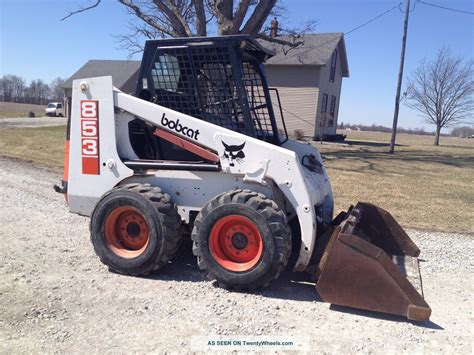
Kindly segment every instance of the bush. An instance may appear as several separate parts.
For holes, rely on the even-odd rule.
[[[35,113],[31,111],[28,113],[28,117],[30,118],[34,118],[35,117]]]
[[[304,140],[305,137],[304,132],[304,131],[300,129],[297,129],[293,131],[295,138],[298,140]]]

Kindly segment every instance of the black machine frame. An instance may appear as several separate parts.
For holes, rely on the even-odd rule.
[[[270,90],[265,76],[262,63],[273,54],[258,43],[252,36],[240,36],[178,38],[147,41],[145,47],[137,83],[136,96],[163,106],[226,128],[278,145],[284,143],[288,138],[277,91],[281,127],[277,126]],[[130,136],[132,145],[140,159],[203,160],[153,135],[154,128],[139,120],[135,120],[130,123]]]

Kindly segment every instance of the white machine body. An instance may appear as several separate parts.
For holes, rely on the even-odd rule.
[[[297,217],[301,231],[301,250],[295,266],[295,271],[304,271],[308,265],[314,249],[318,222],[329,223],[332,218],[333,200],[331,186],[319,152],[309,144],[289,140],[279,146],[238,133],[124,93],[113,87],[111,77],[97,77],[73,81],[72,111],[70,125],[70,142],[67,196],[70,212],[90,216],[96,204],[103,194],[119,185],[132,182],[149,183],[160,188],[171,196],[173,202],[177,204],[183,223],[190,223],[190,212],[198,212],[203,205],[220,193],[238,188],[245,188],[260,192],[277,202],[290,218]],[[218,157],[219,171],[179,170],[150,169],[137,173],[124,162],[138,158],[130,144],[128,123],[137,117],[162,130],[213,153]],[[302,158],[310,155],[315,157],[319,169],[313,171],[302,164]],[[226,153],[226,146],[244,146],[238,156]]]

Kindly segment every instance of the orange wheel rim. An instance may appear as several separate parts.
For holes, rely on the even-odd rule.
[[[236,272],[241,272],[248,271],[258,263],[262,255],[263,249],[263,240],[260,232],[257,226],[249,219],[240,215],[229,215],[218,220],[213,227],[210,234],[210,252],[216,262],[225,269]]]
[[[105,237],[107,245],[112,252],[123,258],[134,258],[142,254],[145,250],[149,241],[149,228],[145,219],[139,210],[135,208],[126,206],[114,209],[107,217],[105,223]]]

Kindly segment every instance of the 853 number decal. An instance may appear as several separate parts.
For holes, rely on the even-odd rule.
[[[81,144],[82,166],[82,174],[99,175],[100,173],[99,144],[99,128],[98,124],[99,102],[96,100],[82,100],[80,103]]]

